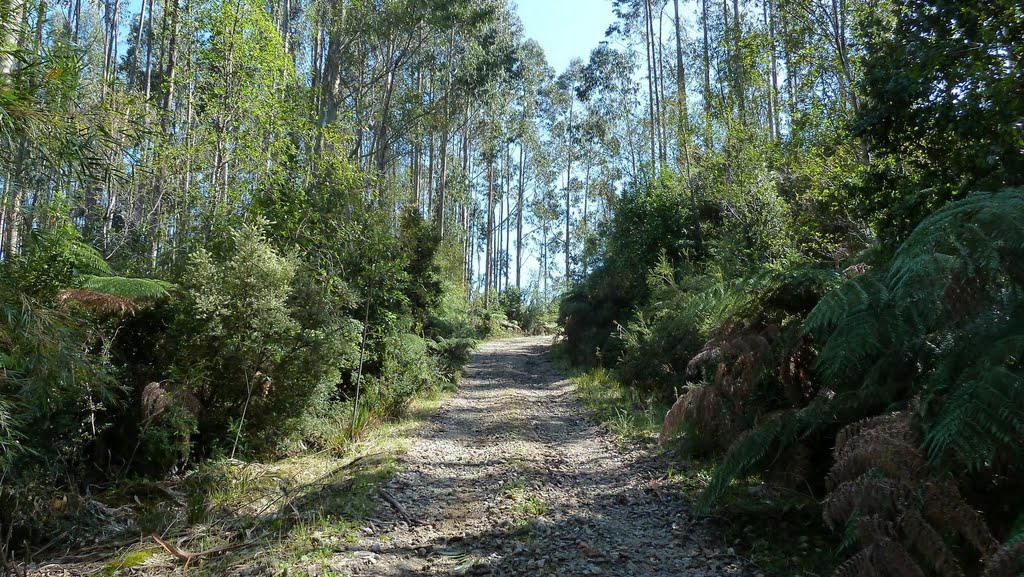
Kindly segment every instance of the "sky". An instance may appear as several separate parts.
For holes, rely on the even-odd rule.
[[[549,64],[558,72],[564,71],[573,57],[579,57],[585,61],[591,52],[604,37],[605,32],[614,19],[610,0],[516,0],[519,14],[524,26],[526,36],[533,38],[544,48]]]

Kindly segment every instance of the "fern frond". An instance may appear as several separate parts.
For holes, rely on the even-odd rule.
[[[867,547],[846,561],[833,573],[833,577],[857,577],[883,575],[895,577],[925,577],[925,574],[911,555],[903,546],[890,539],[885,539]]]
[[[174,288],[174,284],[157,279],[118,277],[120,276],[100,276],[86,275],[81,277],[81,289],[103,294],[130,299],[149,300],[157,300],[169,297],[169,292]]]
[[[923,512],[925,516],[933,525],[950,528],[961,535],[983,557],[989,555],[997,548],[998,544],[981,514],[967,503],[958,489],[949,479],[933,479],[923,482],[922,498]]]
[[[67,258],[79,274],[112,275],[112,269],[100,252],[82,240],[79,234],[72,229],[60,229],[53,231],[36,230],[30,232],[26,239],[26,250],[31,251],[41,249],[45,252]]]
[[[1024,540],[1003,546],[1000,550],[986,560],[984,574],[985,577],[1020,577],[1024,572]]]
[[[59,292],[56,297],[57,303],[63,307],[73,304],[95,314],[134,314],[139,308],[139,304],[136,300],[98,292],[79,289],[70,289]]]
[[[800,429],[796,411],[783,411],[769,417],[766,421],[758,427],[748,431],[736,439],[716,469],[711,481],[701,496],[701,506],[706,509],[724,494],[733,480],[742,478],[754,472],[768,467],[799,437]]]
[[[912,546],[926,559],[930,560],[937,574],[943,577],[962,577],[964,572],[957,559],[936,529],[926,521],[915,508],[906,508],[897,522],[901,533]]]
[[[845,523],[862,515],[890,515],[900,504],[910,498],[910,492],[893,480],[877,474],[861,476],[851,481],[844,482],[830,492],[823,505],[823,517],[826,523],[832,530],[836,530]]]
[[[1024,515],[1018,521],[1017,526],[1008,539],[1001,545],[997,551],[988,557],[985,561],[984,577],[1018,577],[1024,573]]]

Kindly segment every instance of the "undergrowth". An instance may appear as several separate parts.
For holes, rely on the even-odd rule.
[[[324,449],[265,463],[226,459],[207,461],[181,477],[161,481],[127,480],[88,498],[106,517],[107,530],[90,558],[72,552],[66,562],[85,561],[93,574],[105,577],[134,574],[140,570],[150,574],[175,572],[181,565],[149,536],[153,533],[184,551],[197,552],[224,547],[226,551],[188,563],[188,573],[195,577],[223,575],[240,566],[253,573],[330,575],[333,556],[354,541],[380,504],[379,488],[395,473],[395,456],[406,450],[405,437],[435,411],[454,389],[450,387],[435,387],[418,395],[397,417],[378,421],[364,419],[367,424],[351,436],[347,424],[336,431],[338,438]],[[40,551],[51,556],[57,551]],[[74,531],[70,525],[61,532]],[[74,524],[72,516],[64,522]]]
[[[835,552],[839,543],[823,524],[821,503],[801,492],[773,488],[755,476],[729,485],[713,515],[700,516],[724,548],[732,548],[739,555],[748,558],[768,574],[791,575],[820,575],[830,573],[838,563]],[[572,378],[578,394],[599,420],[621,442],[640,442],[654,450],[668,407],[653,397],[644,399],[635,390],[621,384],[610,370],[598,368],[575,374]],[[687,441],[679,437],[663,449],[672,455],[675,463],[664,470],[661,486],[669,490],[696,510],[713,477],[714,462],[707,460],[679,458]]]

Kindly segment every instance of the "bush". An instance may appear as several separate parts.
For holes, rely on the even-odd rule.
[[[296,276],[297,263],[277,253],[254,226],[232,233],[225,254],[214,255],[202,249],[193,255],[182,282],[185,294],[172,330],[177,342],[172,371],[174,381],[185,386],[198,400],[202,408],[198,426],[202,448],[234,452],[236,443],[255,453],[269,452],[300,433],[301,415],[328,402],[341,378],[341,369],[353,367],[357,357],[359,326],[333,309],[309,275]]]
[[[448,384],[455,384],[460,376],[463,368],[469,363],[472,352],[478,342],[474,339],[462,338],[440,340],[430,342],[431,353],[437,360],[437,364],[441,375]]]

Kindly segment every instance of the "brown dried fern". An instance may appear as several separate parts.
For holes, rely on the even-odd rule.
[[[132,299],[83,289],[70,289],[60,291],[57,295],[57,303],[63,307],[75,305],[93,314],[134,314],[139,310],[140,306],[138,302]]]
[[[889,514],[911,497],[910,492],[893,480],[877,476],[862,476],[854,480],[844,483],[830,493],[823,506],[823,513],[826,524],[833,530],[838,530],[857,512],[870,515]]]
[[[887,476],[910,486],[917,480],[921,479],[927,469],[927,462],[916,448],[902,440],[889,437],[877,436],[869,442],[861,443],[848,448],[835,464],[826,479],[828,487],[836,487],[845,482],[850,481],[873,470],[881,471]]]
[[[834,577],[880,577],[884,576],[903,577],[926,577],[924,573],[907,550],[901,545],[890,539],[884,539],[862,550],[845,562],[833,573]]]
[[[878,416],[858,421],[846,426],[840,430],[836,437],[835,448],[835,453],[837,460],[850,440],[856,438],[864,431],[894,425],[904,424],[909,431],[909,425],[907,425],[907,414],[903,412],[894,412],[887,414]]]
[[[721,412],[718,405],[717,393],[711,386],[692,387],[678,398],[666,415],[659,437],[659,442],[663,447],[677,433],[684,423],[689,422],[704,431],[711,433],[724,430],[727,426],[722,420]]]
[[[906,508],[898,521],[900,531],[919,553],[930,560],[937,574],[943,577],[960,577],[964,575],[963,570],[942,537],[921,515],[916,509]]]
[[[891,539],[895,537],[895,531],[893,525],[881,515],[862,515],[858,520],[856,532],[858,542],[869,547],[876,543]]]
[[[807,443],[797,442],[783,452],[767,474],[769,482],[775,485],[793,488],[804,487],[815,473],[814,463],[817,455]]]
[[[800,344],[792,350],[788,352],[779,368],[779,380],[783,388],[784,393],[788,401],[795,407],[802,407],[811,401],[818,392],[818,387],[814,380],[811,368],[814,364],[816,355],[809,339],[805,337],[800,340]]]
[[[834,530],[847,524],[858,514],[856,534],[863,549],[837,570],[836,575],[925,575],[924,567],[943,577],[962,577],[965,571],[944,536],[958,533],[984,557],[995,551],[996,543],[986,523],[979,513],[969,506],[951,479],[933,477],[928,470],[927,461],[918,448],[920,436],[913,428],[909,412],[885,415],[852,424],[838,434],[834,451],[836,459],[827,479],[831,491],[823,507],[824,520]]]
[[[992,555],[985,561],[984,568],[984,577],[1018,577],[1024,573],[1024,540],[1013,545],[1006,546],[1001,549]]]
[[[967,503],[955,485],[950,481],[944,480],[929,480],[923,484],[924,515],[931,523],[953,528],[982,556],[991,555],[998,547],[998,543],[981,514]]]

